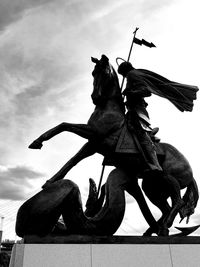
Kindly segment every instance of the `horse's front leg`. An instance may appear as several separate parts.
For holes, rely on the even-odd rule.
[[[86,139],[90,139],[94,138],[95,134],[95,131],[89,125],[85,124],[75,124],[63,122],[55,127],[47,131],[38,138],[32,142],[29,146],[29,148],[34,149],[41,149],[42,145],[43,142],[48,140],[62,132],[65,131],[71,132],[76,134]]]
[[[85,158],[86,158],[96,153],[96,146],[95,144],[91,142],[87,142],[71,159],[56,173],[53,177],[46,181],[46,183],[42,186],[43,188],[54,182],[64,178],[67,173],[78,163]]]

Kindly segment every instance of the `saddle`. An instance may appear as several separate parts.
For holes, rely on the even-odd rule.
[[[127,156],[127,160],[128,160],[130,155],[134,155],[134,156],[138,157],[139,154],[141,154],[140,149],[138,143],[137,137],[131,134],[126,124],[124,124],[118,140],[117,145],[115,149],[115,153],[112,154],[105,157],[104,158],[102,165],[113,166],[114,166],[117,161],[119,160],[118,156],[120,155],[118,154],[124,154],[122,155]],[[161,160],[164,156],[164,152],[161,149],[159,145],[159,141],[161,140],[154,135],[158,132],[159,128],[155,128],[151,131],[150,135],[155,145],[157,155]]]
[[[124,124],[124,125],[119,138],[118,141],[115,151],[117,153],[125,153],[138,154],[139,152],[139,150],[138,150],[135,138],[134,139],[128,129],[126,124]]]
[[[138,147],[138,141],[136,136],[130,133],[126,124],[124,124],[124,125],[119,138],[115,151],[117,153],[139,154],[140,153],[140,149]],[[152,140],[155,145],[156,149],[156,153],[159,155],[163,155],[163,153],[157,144],[161,141],[160,140],[156,135],[159,130],[159,128],[157,127],[151,130],[153,131],[150,132],[150,136]]]

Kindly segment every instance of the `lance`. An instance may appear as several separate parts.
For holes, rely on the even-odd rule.
[[[133,37],[131,45],[128,56],[127,61],[128,62],[129,62],[133,47],[134,41],[136,37],[136,34],[139,29],[137,26],[135,30],[133,33]]]
[[[134,42],[136,37],[136,34],[139,28],[137,26],[135,30],[133,33],[133,37],[129,52],[127,60],[127,62],[129,62],[133,47]],[[103,181],[103,176],[105,168],[105,165],[103,161],[102,166],[103,164],[102,169],[99,182],[97,193],[97,199],[98,197],[101,189],[102,179]],[[121,92],[122,90],[125,78],[123,77],[122,83],[121,86]]]
[[[127,62],[129,62],[133,47],[134,41],[136,37],[136,34],[139,29],[137,26],[135,30],[133,33],[133,37],[129,52],[127,60]],[[122,91],[124,83],[125,77],[123,77],[121,85],[121,91]]]
[[[97,193],[97,200],[101,189],[102,179],[103,181],[103,176],[105,168],[105,165],[103,161],[102,166],[103,164],[102,169],[99,182]]]

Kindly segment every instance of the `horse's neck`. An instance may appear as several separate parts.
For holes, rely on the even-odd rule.
[[[117,98],[115,99],[109,99],[106,104],[104,108],[106,113],[106,111],[112,111],[122,113],[124,114],[123,109],[123,107],[124,105],[122,100],[120,104],[119,98],[118,100]]]
[[[113,129],[117,130],[121,128],[124,122],[125,117],[123,112],[117,100],[111,99],[107,101],[107,103],[103,106],[96,106],[94,111],[88,121],[88,125],[91,127],[101,135],[101,134],[106,135],[112,130],[113,132]]]
[[[110,106],[108,105],[115,107],[113,108],[119,109],[124,115],[125,111],[125,107],[124,104],[123,99],[119,85],[118,80],[113,84],[111,96],[109,97],[107,105]]]

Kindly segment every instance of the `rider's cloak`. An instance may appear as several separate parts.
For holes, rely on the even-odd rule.
[[[175,82],[171,81],[160,75],[151,71],[144,69],[133,69],[131,72],[132,79],[134,82],[134,79],[142,85],[148,90],[152,93],[159,96],[167,99],[171,102],[181,111],[192,111],[193,107],[193,100],[195,100],[197,91],[199,90],[197,86],[188,85]]]

